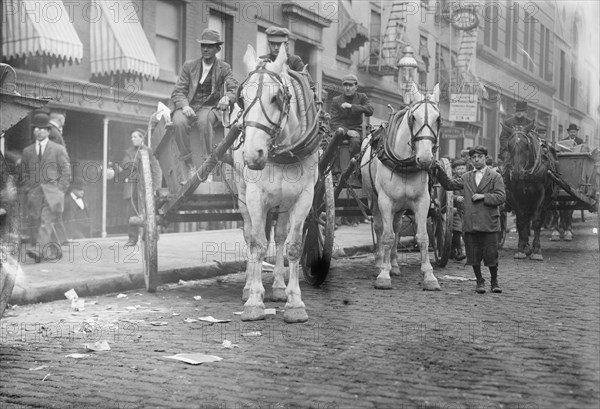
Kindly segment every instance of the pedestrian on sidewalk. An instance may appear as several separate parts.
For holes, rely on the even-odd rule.
[[[453,233],[451,246],[452,246],[450,258],[460,261],[464,260],[466,257],[463,251],[462,240],[462,230],[464,207],[464,193],[462,190],[456,192],[454,197],[453,220]],[[466,162],[461,159],[455,159],[452,164],[454,178],[461,178],[464,173],[466,173]]]
[[[505,188],[502,178],[498,173],[486,166],[487,149],[480,145],[470,149],[469,154],[475,170],[464,173],[460,178],[450,179],[445,173],[441,165],[437,163],[439,181],[446,190],[464,190],[464,205],[463,230],[467,256],[466,264],[472,266],[477,280],[476,293],[486,293],[485,282],[482,276],[481,269],[481,261],[489,268],[491,279],[491,291],[495,293],[501,293],[502,291],[498,283],[498,247],[497,234],[500,230],[500,217],[499,206],[505,202]]]
[[[39,111],[33,114],[31,121],[35,142],[24,149],[22,161],[23,169],[23,184],[27,199],[27,206],[30,225],[37,229],[37,235],[35,239],[36,248],[27,250],[26,254],[38,263],[44,260],[54,261],[62,258],[62,253],[60,241],[56,233],[55,227],[60,221],[64,206],[64,196],[69,186],[71,175],[69,159],[66,149],[61,145],[50,140],[49,135],[51,126],[48,113]]]

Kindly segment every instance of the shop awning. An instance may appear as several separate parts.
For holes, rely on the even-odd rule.
[[[111,75],[126,74],[155,79],[159,77],[159,65],[142,27],[136,15],[131,17],[130,3],[117,1],[96,1],[101,11],[101,18],[91,23],[90,43],[90,51],[91,71],[92,75]],[[123,17],[118,19],[110,17],[116,15]]]
[[[352,19],[351,11],[344,5],[342,1],[338,1],[338,15],[339,19],[338,24],[338,33],[337,44],[339,48],[348,50],[348,51],[353,52],[357,50],[367,42],[369,41],[369,33],[366,27]]]
[[[38,0],[3,0],[2,45],[3,55],[7,60],[32,56],[42,56],[54,58],[56,63],[67,62],[81,62],[83,55],[83,46],[71,21],[69,15],[62,1],[56,1],[45,3]]]

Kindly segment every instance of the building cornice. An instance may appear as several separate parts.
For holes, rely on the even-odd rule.
[[[538,76],[534,76],[528,71],[522,69],[515,65],[512,61],[509,63],[503,58],[498,56],[495,52],[491,52],[482,45],[478,45],[477,50],[477,56],[500,70],[511,76],[522,80],[527,83],[533,83],[537,85],[542,92],[552,95],[556,92],[556,89],[551,81],[544,80]]]

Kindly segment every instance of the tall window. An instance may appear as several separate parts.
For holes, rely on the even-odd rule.
[[[552,81],[552,71],[553,58],[551,52],[552,48],[551,43],[552,38],[549,29],[540,24],[540,50],[539,69],[539,73],[540,77],[548,81]]]
[[[524,37],[523,52],[523,68],[533,72],[533,61],[535,50],[535,20],[528,14],[530,13],[525,12]]]
[[[208,28],[216,31],[220,33],[223,43],[221,46],[221,50],[216,56],[220,59],[225,61],[231,64],[232,58],[233,30],[232,17],[226,14],[214,10],[210,10],[208,25]]]
[[[571,66],[571,75],[570,98],[570,105],[573,107],[578,107],[577,100],[577,94],[579,86],[578,87],[579,84],[576,73],[577,74],[575,61],[572,61]]]
[[[381,44],[381,13],[371,9],[369,30],[370,50],[369,55],[370,60],[369,65],[377,65],[379,57]]]
[[[512,29],[511,46],[512,44],[511,57],[512,61],[516,63],[517,61],[518,40],[519,22],[519,6],[517,2],[513,8],[513,20]]]
[[[559,98],[564,101],[565,99],[565,53],[562,49],[560,52],[560,59],[559,76],[560,74],[559,81]]]
[[[497,6],[485,8],[484,23],[484,45],[485,45],[491,48],[496,52],[498,48],[498,22],[500,9]]]
[[[506,7],[506,12],[505,14],[506,18],[505,23],[506,21],[505,32],[505,57],[510,59],[512,46],[511,47],[512,24],[511,2],[507,2]]]
[[[183,24],[181,3],[163,0],[159,0],[156,4],[156,29],[155,54],[161,69],[161,76],[171,77],[177,74],[183,58],[182,52]]]

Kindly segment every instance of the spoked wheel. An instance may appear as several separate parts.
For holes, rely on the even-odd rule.
[[[142,232],[140,241],[144,275],[147,292],[155,292],[158,285],[157,250],[158,233],[155,209],[154,192],[152,181],[152,176],[148,151],[140,150],[141,156],[141,170],[138,181],[138,210],[143,220]]]
[[[315,187],[315,191],[312,208],[305,222],[303,230],[303,253],[301,261],[303,269],[303,274],[306,281],[313,286],[318,286],[324,282],[329,271],[333,252],[335,225],[335,214],[334,191],[333,182],[331,173],[327,173],[324,177],[321,178]]]
[[[16,197],[10,200],[4,199],[0,214],[0,318],[2,317],[5,310],[11,297],[15,282],[18,276],[23,274],[19,263],[19,259],[21,254],[21,241],[19,221],[19,204]],[[16,193],[16,187],[12,176],[5,174],[1,175],[3,184],[2,194],[7,195],[12,191]],[[0,153],[0,160],[4,160]]]
[[[441,186],[435,186],[434,191],[436,207],[432,213],[431,219],[430,242],[433,248],[435,262],[438,266],[443,267],[447,264],[450,256],[453,231],[453,192],[444,190]],[[447,175],[452,179],[452,172],[450,163],[446,158],[442,158],[440,161]]]

